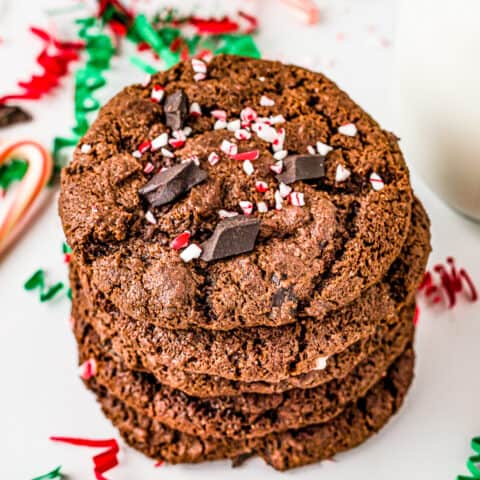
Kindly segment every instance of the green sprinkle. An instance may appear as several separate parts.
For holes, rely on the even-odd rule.
[[[72,250],[66,242],[63,242],[62,245],[62,253],[64,254],[71,253],[72,251]]]
[[[146,73],[151,75],[157,73],[158,69],[152,66],[139,57],[137,56],[131,56],[129,60],[133,65]]]
[[[7,191],[8,189],[14,181],[20,181],[24,176],[28,168],[28,164],[26,161],[19,159],[12,159],[7,163],[0,166],[0,189]]]
[[[25,282],[24,287],[25,290],[30,291],[39,288],[43,291],[45,284],[45,278],[44,271],[40,269],[39,269]]]
[[[58,466],[58,467],[47,473],[37,477],[31,480],[43,480],[59,478],[64,478],[64,476],[61,472],[61,466]]]
[[[72,289],[70,288],[68,288],[67,292],[67,296],[71,301],[72,299]]]
[[[40,300],[41,302],[45,302],[50,300],[54,298],[58,292],[64,288],[64,286],[63,282],[58,282],[49,288],[45,291],[41,292],[40,296]]]

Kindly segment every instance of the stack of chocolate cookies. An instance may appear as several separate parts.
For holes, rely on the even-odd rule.
[[[421,280],[430,248],[428,217],[413,194],[406,166],[394,135],[385,131],[333,83],[321,74],[280,63],[226,56],[184,62],[142,84],[126,88],[102,109],[96,121],[77,147],[72,163],[63,171],[59,210],[67,240],[73,251],[71,266],[72,314],[84,380],[127,442],[151,457],[173,463],[229,458],[237,464],[249,456],[259,456],[276,469],[283,470],[325,459],[357,445],[379,430],[400,407],[413,377],[415,292]]]

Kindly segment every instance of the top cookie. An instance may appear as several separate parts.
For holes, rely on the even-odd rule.
[[[260,325],[272,326],[291,323],[305,315],[324,312],[348,304],[381,278],[399,253],[409,228],[412,198],[407,169],[394,136],[385,131],[332,82],[319,73],[275,62],[220,55],[207,64],[188,61],[152,77],[148,86],[131,85],[111,100],[101,111],[95,123],[78,145],[72,163],[63,171],[59,209],[68,242],[91,275],[98,290],[127,315],[169,328],[187,328],[194,325],[221,330]],[[239,214],[227,223],[222,217]],[[187,242],[197,246],[182,249]]]

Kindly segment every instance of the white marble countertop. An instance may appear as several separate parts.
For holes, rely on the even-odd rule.
[[[71,480],[93,478],[89,451],[50,443],[47,438],[53,434],[94,437],[117,436],[115,431],[77,377],[75,345],[69,327],[69,303],[66,299],[40,305],[35,294],[26,293],[21,286],[35,268],[46,268],[54,280],[67,279],[60,249],[63,238],[55,202],[51,201],[44,213],[0,265],[0,374],[2,381],[0,400],[0,470],[4,478],[28,479],[61,464]],[[479,306],[465,303],[452,311],[423,307],[416,340],[417,356],[416,379],[403,409],[378,435],[354,451],[337,456],[337,462],[327,462],[286,473],[287,478],[343,480],[347,478],[364,479],[451,479],[465,470],[470,438],[480,432],[480,376],[478,372],[478,340],[480,336]],[[323,22],[310,28],[296,20],[288,9],[271,0],[262,0],[259,13],[263,25],[257,41],[265,57],[279,58],[325,71],[387,128],[395,128],[391,112],[391,73],[395,12],[393,0],[323,1]],[[454,213],[429,191],[415,174],[415,158],[409,158],[415,189],[431,216],[433,243],[432,264],[454,254],[459,264],[467,266],[478,285],[480,281],[479,226]],[[42,9],[50,1],[10,0],[9,10],[0,14],[0,62],[1,68],[0,93],[10,91],[21,75],[31,71],[37,46],[27,32],[29,24],[45,25],[46,19]],[[229,478],[240,479],[262,475],[265,479],[281,477],[258,460],[249,461],[242,469],[231,470],[226,462],[191,466],[153,468],[153,462],[128,448],[123,448],[121,466],[109,472],[108,478],[144,480],[167,478],[173,480]],[[72,82],[68,79],[53,95],[29,106],[35,117],[35,122],[1,131],[2,139],[13,139],[29,135],[49,145],[54,135],[67,133],[72,120]],[[102,94],[106,99],[123,85],[139,80],[143,75],[116,61],[109,77],[109,85]]]

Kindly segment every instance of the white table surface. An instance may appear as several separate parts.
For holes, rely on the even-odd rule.
[[[86,391],[77,375],[76,351],[69,325],[69,302],[64,299],[40,305],[37,295],[23,291],[22,284],[37,267],[47,268],[53,280],[67,279],[60,249],[63,238],[55,202],[51,201],[43,214],[0,265],[0,470],[2,478],[29,479],[60,464],[72,480],[93,478],[89,450],[50,443],[48,437],[52,434],[103,438],[117,435],[116,431],[102,415],[92,396]],[[478,305],[464,303],[453,311],[423,307],[416,342],[418,357],[415,382],[402,410],[379,434],[357,449],[337,456],[337,460],[295,470],[283,475],[288,478],[343,480],[347,478],[366,479],[453,479],[457,473],[464,473],[470,438],[480,432],[480,378],[478,366],[478,341],[480,337],[480,318]],[[332,77],[387,128],[395,127],[391,112],[391,68],[393,51],[394,3],[390,0],[324,1],[324,22],[309,28],[293,18],[289,10],[269,0],[262,0],[260,14],[263,24],[257,40],[265,56],[279,58],[321,69]],[[414,173],[415,158],[409,158],[416,192],[423,201],[432,220],[433,251],[430,264],[453,254],[480,283],[479,226],[454,213],[429,191]],[[15,0],[0,18],[0,35],[4,40],[0,47],[0,93],[10,91],[19,77],[32,70],[32,59],[39,46],[26,31],[29,24],[47,24],[41,7],[53,3],[48,1]],[[155,469],[152,461],[124,446],[120,466],[107,474],[110,479],[146,480],[166,478],[173,480],[229,478],[240,479],[262,475],[265,479],[281,477],[256,458],[240,469],[231,470],[225,461],[197,466],[171,466]],[[72,82],[67,80],[52,96],[28,106],[36,117],[33,123],[0,131],[1,139],[13,139],[28,135],[48,144],[54,135],[67,133],[72,120]],[[117,60],[110,74],[109,88],[101,95],[108,97],[124,84],[139,80],[143,75]]]

